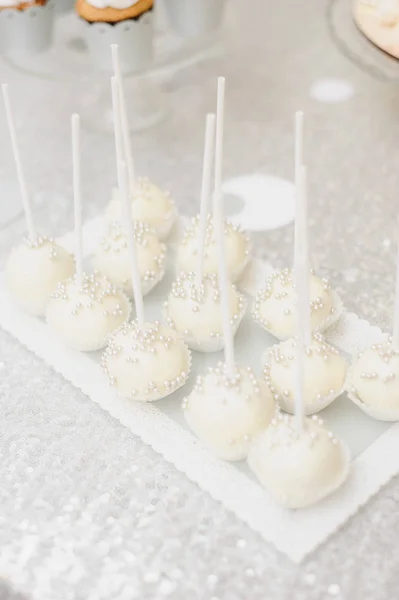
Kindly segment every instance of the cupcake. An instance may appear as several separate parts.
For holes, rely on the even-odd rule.
[[[93,62],[101,70],[112,71],[112,63],[109,48],[111,44],[119,44],[119,55],[123,72],[136,72],[147,68],[152,60],[153,14],[153,6],[154,0],[77,0],[76,7],[76,12],[87,25],[86,34],[87,46]]]

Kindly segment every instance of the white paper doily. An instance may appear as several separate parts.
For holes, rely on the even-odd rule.
[[[187,429],[180,406],[181,400],[189,389],[196,374],[217,361],[221,355],[202,355],[193,353],[194,370],[188,385],[168,398],[151,405],[136,403],[118,396],[110,387],[99,366],[100,353],[84,354],[65,348],[43,321],[25,314],[16,308],[5,290],[3,273],[0,278],[0,326],[36,354],[148,444],[251,527],[293,560],[299,562],[333,533],[399,471],[397,456],[399,452],[399,425],[391,425],[370,419],[343,395],[321,413],[327,420],[332,430],[350,445],[353,458],[350,477],[344,486],[335,494],[318,505],[305,510],[291,511],[277,506],[250,474],[245,464],[229,464],[216,459]],[[382,332],[353,314],[345,313],[328,336],[329,341],[349,355],[382,338]],[[247,316],[237,334],[237,362],[252,365],[259,374],[261,352],[276,341],[263,331]],[[166,278],[146,299],[146,308],[149,319],[159,315],[163,300],[169,289],[172,276],[170,272]],[[255,260],[242,285],[245,290],[252,293],[272,270],[268,264]],[[86,253],[90,254],[97,244],[102,232],[102,220],[98,217],[86,225],[84,234]],[[73,247],[73,236],[69,234],[59,241],[69,248]]]

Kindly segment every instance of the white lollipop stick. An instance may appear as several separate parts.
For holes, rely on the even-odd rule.
[[[80,289],[83,283],[83,248],[82,225],[82,211],[81,188],[80,150],[80,118],[78,114],[73,114],[71,118],[72,140],[73,184],[74,206],[75,236],[76,246],[75,251],[76,273],[77,283]]]
[[[397,254],[396,265],[396,283],[395,296],[394,311],[394,315],[393,322],[394,320],[393,331],[393,336],[392,342],[394,348],[399,350],[399,235],[398,238]]]
[[[119,190],[122,190],[122,174],[121,167],[124,157],[121,123],[120,107],[119,96],[120,98],[119,89],[116,77],[114,75],[111,79],[112,103],[113,109],[114,129],[115,145],[117,176]]]
[[[114,72],[119,88],[119,97],[121,118],[122,136],[124,153],[124,157],[127,164],[130,190],[132,190],[134,186],[135,175],[134,170],[134,160],[129,131],[129,125],[126,104],[126,100],[119,56],[119,47],[116,43],[111,45],[112,59]]]
[[[198,254],[197,287],[201,286],[203,274],[204,254],[205,240],[209,207],[209,201],[211,185],[211,178],[214,155],[215,131],[215,114],[209,113],[206,118],[205,136],[202,179],[201,194],[200,217],[199,221]]]
[[[304,222],[305,211],[300,210],[297,219],[299,216],[299,225],[296,229],[299,234],[299,244],[296,245],[295,268],[295,282],[297,306],[296,314],[297,318],[296,368],[297,372],[295,400],[295,413],[297,424],[297,428],[299,433],[303,432],[304,422],[304,354],[307,346],[310,340],[310,316],[309,293],[309,268],[306,244],[302,244],[306,236],[305,220]],[[301,166],[299,174],[299,186],[301,194],[299,200],[300,207],[303,206],[306,193],[306,168]]]
[[[297,261],[299,261],[299,270],[303,269],[302,276],[303,296],[304,310],[302,315],[302,319],[304,330],[304,342],[306,347],[310,346],[312,332],[311,327],[310,292],[310,259],[309,254],[308,231],[307,172],[306,167],[301,166],[299,173],[299,177],[297,193],[298,217],[298,222],[296,225],[296,232],[298,239],[296,246],[297,255],[294,260],[294,268],[296,268]]]
[[[11,141],[12,149],[16,166],[17,174],[23,205],[29,238],[34,238],[36,234],[35,228],[33,222],[31,203],[27,188],[22,165],[20,155],[18,143],[15,128],[14,120],[8,90],[8,84],[2,84],[2,90],[5,107],[6,115]]]
[[[296,209],[297,211],[299,207],[298,203],[300,179],[300,169],[304,162],[303,137],[304,115],[303,111],[297,111],[295,114],[295,142],[294,175],[295,187]],[[299,235],[297,235],[297,228],[299,225],[299,219],[295,219],[295,247],[294,254],[297,250],[296,245],[301,242],[299,240]]]
[[[123,216],[127,233],[131,263],[132,277],[132,285],[138,325],[141,326],[144,324],[144,317],[143,300],[136,248],[134,236],[133,225],[131,217],[130,202],[129,184],[127,168],[125,162],[122,162],[119,168],[121,175],[121,186],[122,200]]]
[[[224,107],[225,85],[225,78],[218,77],[217,100],[216,136],[215,151],[215,181],[214,204],[214,228],[218,254],[218,269],[220,296],[223,324],[224,348],[225,363],[229,372],[233,372],[235,363],[234,354],[234,340],[232,328],[229,301],[229,278],[226,264],[223,211],[221,186],[222,180],[223,138],[224,122]]]

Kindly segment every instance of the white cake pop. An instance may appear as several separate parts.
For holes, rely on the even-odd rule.
[[[224,235],[226,250],[226,256],[228,272],[231,281],[235,282],[239,279],[250,260],[251,244],[249,238],[240,227],[224,220]],[[176,259],[178,269],[182,271],[191,272],[195,270],[198,259],[198,247],[199,225],[200,219],[197,215],[191,222],[184,232],[182,240],[179,246]],[[214,224],[212,216],[208,215],[207,219],[204,256],[204,273],[213,273],[217,272],[217,254],[214,230]]]
[[[393,337],[372,346],[359,354],[349,370],[347,385],[348,396],[366,413],[372,417],[384,421],[399,421],[399,236],[398,234],[396,269],[395,297],[393,315]]]
[[[225,360],[224,364],[220,363],[216,369],[211,369],[203,376],[198,377],[194,390],[182,401],[186,419],[190,427],[204,443],[220,458],[227,460],[240,460],[246,457],[252,436],[268,425],[274,412],[275,406],[272,396],[265,383],[257,380],[251,368],[240,367],[235,364],[234,353],[233,327],[230,315],[230,290],[225,258],[225,249],[223,241],[223,226],[221,188],[221,172],[224,90],[224,78],[218,78],[215,180],[214,213],[221,310]]]
[[[204,352],[215,352],[220,350],[224,347],[222,309],[220,299],[218,278],[216,274],[203,275],[202,282],[198,287],[195,273],[180,273],[173,285],[167,301],[164,306],[164,312],[168,325],[174,329],[180,334],[191,349]],[[229,312],[234,336],[245,313],[246,301],[243,295],[239,293],[234,285],[229,285]]]
[[[327,430],[316,416],[305,419],[302,433],[298,433],[294,416],[280,414],[271,420],[271,426],[254,439],[249,451],[248,462],[250,468],[262,484],[274,497],[278,503],[290,508],[301,508],[315,503],[335,491],[345,480],[348,474],[349,462],[349,454],[345,445],[334,437],[333,433]]]
[[[169,395],[186,383],[191,367],[190,351],[175,331],[158,323],[139,323],[135,321],[124,325],[113,337],[103,355],[101,363],[104,371],[109,376],[109,382],[125,397],[144,402],[156,401]]]
[[[176,206],[170,194],[162,190],[146,178],[136,178],[135,173],[133,153],[130,138],[123,79],[121,73],[118,46],[111,44],[114,73],[119,91],[120,133],[115,132],[116,160],[117,166],[122,161],[126,162],[128,171],[129,187],[131,198],[131,215],[133,221],[140,221],[152,228],[161,239],[165,239],[169,234],[176,219],[177,213]],[[112,198],[105,212],[106,222],[121,221],[123,197],[119,186],[113,192]]]
[[[216,368],[212,368],[203,376],[199,376],[193,389],[183,402],[183,407],[186,420],[190,427],[206,446],[210,448],[217,457],[224,460],[235,461],[244,459],[247,455],[250,443],[253,437],[269,425],[275,410],[275,406],[272,396],[264,382],[257,379],[251,368],[246,368],[234,366],[232,373],[224,363],[219,363]]]
[[[93,256],[93,266],[100,272],[108,277],[110,281],[130,295],[132,294],[131,279],[131,264],[126,233],[120,223],[112,222],[109,226]],[[148,294],[163,277],[165,273],[166,247],[159,239],[153,230],[147,225],[141,222],[135,221],[133,227],[135,241],[143,295]]]
[[[321,335],[314,334],[309,345],[307,345],[304,357],[304,412],[307,416],[323,409],[342,393],[346,379],[347,365],[340,352],[325,342]],[[296,360],[296,339],[289,339],[267,350],[264,356],[264,376],[269,387],[280,407],[291,414],[295,412]]]
[[[292,269],[283,269],[274,273],[267,282],[264,288],[257,293],[254,301],[252,314],[255,321],[264,329],[279,339],[284,340],[294,336],[295,328],[295,313],[296,307],[295,290]],[[311,324],[312,332],[323,332],[337,320],[342,310],[339,302],[326,279],[321,279],[311,272],[309,276],[310,294]]]
[[[82,283],[78,282],[76,276],[60,283],[47,304],[46,317],[47,323],[69,347],[82,351],[92,351],[101,349],[106,346],[111,334],[123,324],[130,317],[131,309],[130,302],[123,292],[119,290],[104,276],[96,274],[83,274]]]
[[[55,292],[51,297],[46,308],[46,319],[48,324],[70,348],[82,351],[93,351],[105,347],[112,332],[117,329],[129,318],[131,310],[130,302],[122,291],[117,289],[106,277],[96,273],[91,275],[83,273],[82,224],[82,218],[80,172],[80,121],[79,116],[75,114],[71,118],[72,130],[72,144],[76,249],[76,276],[59,283]]]
[[[46,305],[51,295],[55,290],[59,281],[72,276],[75,270],[75,264],[72,256],[62,247],[49,238],[38,235],[34,237],[28,237],[19,245],[13,249],[7,261],[5,273],[5,280],[7,288],[15,302],[27,313],[38,316],[44,316]]]
[[[349,371],[347,386],[349,398],[354,402],[368,415],[381,421],[399,421],[399,350],[394,347],[391,341],[386,341],[379,344],[375,344],[358,355]]]
[[[253,440],[248,457],[248,462],[251,469],[265,487],[279,503],[291,508],[300,508],[313,504],[331,493],[343,483],[348,473],[349,453],[345,445],[337,440],[334,435],[323,427],[323,421],[317,417],[305,418],[306,404],[306,350],[313,347],[309,342],[310,329],[309,308],[308,257],[306,233],[305,183],[306,177],[305,169],[301,166],[301,175],[297,180],[297,203],[295,253],[296,292],[297,296],[296,320],[298,341],[293,348],[296,355],[296,374],[294,404],[295,416],[279,415],[273,419],[269,428]]]
[[[154,230],[161,239],[166,239],[170,232],[175,221],[177,213],[175,203],[168,192],[164,192],[146,178],[137,178],[132,185],[131,190],[131,214],[132,220],[141,221],[145,223]],[[107,222],[117,221],[121,221],[121,195],[118,189],[113,189],[113,196],[105,211],[105,218]]]
[[[33,315],[40,316],[44,315],[46,303],[59,281],[72,275],[76,269],[73,258],[63,247],[57,244],[50,238],[37,234],[34,227],[30,199],[27,189],[16,135],[13,115],[8,92],[8,85],[4,84],[2,89],[11,142],[24,209],[28,232],[27,238],[19,245],[14,247],[6,264],[5,279],[7,288],[15,302],[24,310]]]

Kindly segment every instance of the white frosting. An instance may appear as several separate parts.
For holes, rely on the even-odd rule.
[[[0,7],[11,7],[18,6],[20,3],[21,5],[22,0],[0,0]]]
[[[85,0],[88,4],[98,9],[102,9],[111,8],[121,10],[128,8],[136,4],[140,0]]]
[[[247,455],[251,439],[258,433],[268,426],[275,410],[275,404],[271,394],[263,381],[258,381],[250,368],[235,367],[234,377],[226,374],[225,366],[220,363],[216,369],[210,369],[206,375],[198,377],[193,390],[183,402],[183,407],[187,423],[205,445],[209,447],[216,456],[225,460],[235,461],[244,459]]]
[[[250,255],[250,241],[247,235],[238,227],[234,226],[225,220],[225,250],[227,267],[230,279],[233,282],[237,281],[243,272],[249,261]],[[197,271],[198,260],[199,216],[197,216],[186,230],[177,254],[177,263],[179,270],[189,272]],[[205,273],[218,273],[218,255],[213,228],[213,220],[209,214],[207,225],[205,241],[204,258],[203,268]]]
[[[348,392],[350,397],[364,412],[377,419],[387,421],[394,421],[399,420],[399,352],[394,350],[388,341],[378,345],[374,345],[363,352],[355,361],[350,370],[348,385]]]
[[[48,324],[69,347],[82,351],[94,351],[105,347],[111,333],[121,326],[130,316],[131,308],[130,303],[122,291],[118,290],[104,277],[97,274],[89,275],[84,274],[83,287],[78,286],[75,277],[60,283],[48,303],[46,311],[46,319]]]
[[[295,336],[296,330],[296,296],[292,276],[292,271],[288,269],[275,272],[264,287],[255,297],[253,309],[253,317],[261,326],[280,340],[284,340]],[[313,274],[310,274],[310,291],[311,323],[312,331],[322,331],[335,311],[333,295],[329,283]]]
[[[128,294],[132,296],[131,271],[131,261],[126,234],[123,227],[119,223],[113,222],[109,226],[107,231],[93,257],[93,266],[100,272],[109,278],[112,283],[121,288]],[[143,295],[148,294],[164,276],[165,270],[166,247],[146,224],[139,222],[134,222],[134,235]]]
[[[220,350],[224,347],[222,316],[220,300],[218,279],[216,275],[205,275],[199,290],[196,281],[196,275],[192,273],[181,273],[173,284],[171,292],[165,305],[165,315],[169,325],[182,335],[190,348],[198,351],[213,352]],[[245,312],[246,302],[243,296],[239,294],[235,286],[231,285],[229,297],[230,312],[233,330],[235,334]]]
[[[143,402],[154,401],[167,396],[186,383],[191,367],[191,357],[188,348],[175,332],[169,328],[156,323],[146,323],[140,328],[135,321],[123,326],[112,338],[102,358],[102,368],[107,373],[110,383],[125,397]]]
[[[331,493],[343,483],[347,476],[349,467],[349,452],[345,445],[339,441],[323,426],[323,422],[315,417],[306,419],[304,431],[301,435],[297,433],[295,418],[288,415],[280,415],[272,421],[270,427],[253,440],[249,453],[248,462],[251,469],[263,485],[275,498],[281,504],[290,508],[301,508],[315,503]]]
[[[145,178],[140,178],[136,180],[134,189],[132,193],[132,219],[136,221],[141,221],[153,228],[161,239],[165,239],[169,234],[176,217],[176,210],[174,202],[169,193],[161,191],[157,186]],[[118,189],[114,189],[112,199],[105,211],[105,218],[107,222],[117,221],[121,221],[121,195]]]
[[[310,415],[323,409],[342,393],[346,379],[347,365],[340,353],[325,342],[320,335],[315,335],[311,342],[310,346],[304,354],[304,406],[305,414]],[[266,363],[264,373],[268,384],[275,398],[283,410],[294,414],[295,406],[296,374],[296,342],[294,338],[280,343],[265,352],[265,359]]]
[[[28,313],[38,316],[43,316],[50,295],[54,292],[59,281],[72,276],[75,270],[74,258],[62,247],[47,238],[39,237],[32,242],[27,240],[12,250],[6,266],[5,276],[8,290],[17,304]]]

